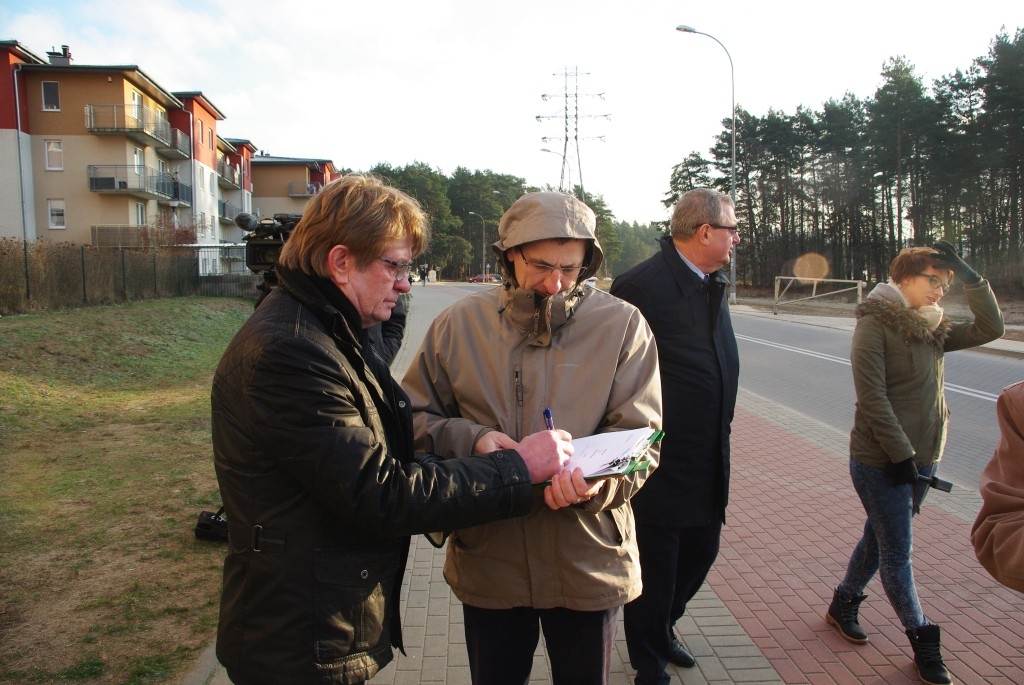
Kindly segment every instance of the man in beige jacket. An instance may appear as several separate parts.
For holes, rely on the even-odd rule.
[[[1020,592],[1024,592],[1024,380],[1004,389],[997,402],[997,415],[1001,434],[999,443],[989,463],[983,471],[979,487],[983,504],[972,530],[972,541],[979,561],[997,581]]]
[[[555,426],[577,437],[638,428],[660,429],[662,404],[658,360],[652,332],[636,307],[584,283],[599,268],[604,257],[596,235],[594,214],[582,201],[559,192],[525,194],[502,216],[494,249],[504,277],[503,284],[462,299],[435,318],[402,383],[412,402],[417,448],[447,457],[513,447],[522,438],[545,428],[544,411],[550,409]],[[555,685],[608,683],[619,607],[641,594],[641,579],[630,500],[645,481],[645,473],[589,482],[565,473],[553,477],[553,488],[535,492],[532,512],[518,523],[475,526],[454,531],[448,543],[444,576],[463,605],[469,662],[474,683],[526,684],[542,629]]]

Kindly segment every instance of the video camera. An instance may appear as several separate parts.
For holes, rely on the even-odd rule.
[[[257,306],[276,283],[274,268],[280,255],[281,249],[302,216],[301,214],[278,213],[269,218],[261,219],[245,212],[237,214],[234,221],[237,226],[248,233],[243,238],[245,245],[245,264],[248,269],[262,276],[262,281],[257,287],[262,293],[257,302]]]
[[[278,213],[271,218],[260,219],[248,213],[239,213],[234,220],[237,226],[248,233],[242,240],[246,243],[245,258],[246,267],[255,273],[263,273],[271,271],[276,263],[282,247],[302,215]]]

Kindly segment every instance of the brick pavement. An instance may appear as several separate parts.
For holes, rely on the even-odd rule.
[[[849,481],[846,451],[847,435],[759,396],[741,390],[734,427],[731,497],[721,554],[706,583],[676,628],[699,662],[694,669],[672,668],[673,681],[687,685],[720,684],[832,684],[861,683],[894,685],[919,682],[907,639],[876,578],[868,588],[860,617],[870,636],[870,644],[858,646],[844,642],[822,618],[863,522],[863,511]],[[977,563],[967,536],[980,503],[977,493],[955,486],[953,493],[931,492],[915,526],[915,569],[925,613],[943,628],[943,651],[956,683],[970,684],[1024,683],[1024,597],[995,583]],[[461,610],[442,577],[443,551],[435,551],[422,537],[414,539],[403,599],[407,656],[400,656],[370,682],[394,685],[425,683],[469,684]],[[414,286],[406,343],[395,361],[395,374],[401,378],[430,320],[462,294],[453,285]],[[228,685],[210,647],[184,683],[188,685]],[[612,685],[633,682],[620,624],[617,658],[612,665]],[[532,683],[551,683],[542,644],[535,660]]]

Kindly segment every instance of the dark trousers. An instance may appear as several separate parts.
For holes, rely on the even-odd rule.
[[[717,521],[705,526],[676,528],[637,524],[636,530],[643,585],[643,595],[624,606],[624,628],[630,663],[637,670],[638,683],[668,683],[669,679],[665,672],[673,625],[684,615],[687,604],[702,586],[719,552],[722,523]]]
[[[463,605],[465,632],[473,685],[525,685],[529,682],[531,669],[539,638],[539,630],[543,629],[554,685],[607,685],[616,634],[618,608],[601,611],[576,611],[563,608],[541,609],[522,607],[505,610],[491,610]]]

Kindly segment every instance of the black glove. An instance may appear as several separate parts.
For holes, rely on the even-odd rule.
[[[886,473],[891,482],[895,486],[913,484],[917,481],[918,471],[913,459],[912,458],[899,462],[891,463],[886,466]]]
[[[953,246],[946,241],[940,240],[933,244],[932,248],[940,253],[935,257],[938,261],[937,268],[949,268],[966,284],[972,285],[977,283],[981,280],[981,276],[958,255],[957,255]]]

